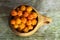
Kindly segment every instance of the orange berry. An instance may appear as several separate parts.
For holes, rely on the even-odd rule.
[[[17,13],[14,9],[11,13],[12,16],[17,16]]]
[[[15,19],[11,20],[11,24],[15,25],[13,24],[15,24],[15,20],[13,20]]]
[[[23,4],[20,9],[21,11],[25,11],[26,9],[26,8]]]
[[[28,29],[30,30],[34,28],[33,27],[32,25],[28,25]]]
[[[29,13],[28,12],[24,12],[23,16],[26,17],[28,17]]]
[[[28,12],[31,12],[32,11],[32,7],[30,6],[26,8],[27,13]]]
[[[19,25],[19,29],[17,30],[23,30],[25,27],[25,23],[24,25],[23,23]]]
[[[32,25],[36,25],[37,24],[37,20],[35,19],[32,20]]]
[[[16,19],[16,24],[21,24],[21,19],[19,18]]]
[[[18,11],[17,15],[20,16],[22,16],[22,11]]]
[[[22,31],[27,32],[29,31],[27,27],[26,26],[24,30]]]
[[[32,14],[28,16],[29,21],[30,20],[33,19],[33,15]]]
[[[27,21],[27,19],[23,17],[22,19],[21,17],[21,22],[24,23],[28,22]]]
[[[12,27],[16,29],[17,27],[18,29],[18,24],[16,24]]]
[[[32,25],[31,20],[28,20],[26,24],[27,25],[31,25],[31,23]]]
[[[36,12],[32,12],[33,18],[37,18],[37,16],[38,16]]]
[[[15,16],[14,19],[21,18],[19,16]]]

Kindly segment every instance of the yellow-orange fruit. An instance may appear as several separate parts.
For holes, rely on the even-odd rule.
[[[32,20],[33,19],[33,15],[31,13],[28,17],[29,20]]]
[[[26,23],[27,22],[27,18],[22,17],[21,20],[22,23]]]
[[[31,20],[28,20],[26,24],[27,25],[31,25],[32,24]]]
[[[22,16],[22,11],[18,11],[17,15],[20,16]]]
[[[17,16],[17,12],[14,10],[12,10],[11,15],[13,16]]]
[[[34,28],[33,27],[32,25],[28,25],[28,29],[30,30]]]
[[[32,25],[36,25],[37,24],[37,20],[35,19],[32,20]]]
[[[25,24],[23,23],[22,22],[19,26],[19,29],[17,30],[23,30],[25,28]]]
[[[25,11],[26,9],[26,8],[23,4],[20,8],[21,11]]]
[[[32,7],[30,6],[29,5],[26,9],[27,12],[31,12],[32,11]]]
[[[28,17],[29,13],[30,12],[24,12],[23,16],[26,17]]]
[[[14,19],[20,18],[20,16],[14,16]]]
[[[28,32],[29,31],[27,27],[26,26],[23,30],[24,32]]]
[[[14,25],[16,23],[14,19],[9,22]]]
[[[32,12],[33,18],[37,18],[37,16],[38,16],[36,12]]]
[[[19,18],[16,19],[16,24],[21,24],[21,19]]]
[[[12,26],[14,27],[12,28],[16,28],[14,29],[18,28],[18,24],[16,24]]]

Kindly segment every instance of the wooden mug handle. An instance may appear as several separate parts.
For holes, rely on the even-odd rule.
[[[52,22],[52,19],[49,17],[44,16],[44,24],[48,24]]]

